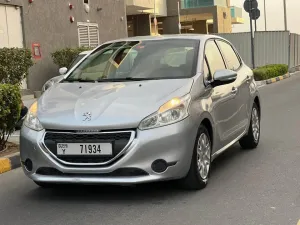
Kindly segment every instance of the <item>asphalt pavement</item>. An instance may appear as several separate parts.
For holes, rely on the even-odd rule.
[[[0,175],[0,225],[21,225],[25,224],[38,225],[68,225],[72,224],[87,225],[222,225],[296,225],[300,218],[300,175],[299,171],[300,147],[300,75],[266,86],[260,89],[262,101],[262,133],[260,145],[255,151],[242,151],[238,144],[233,147],[214,162],[210,181],[206,189],[196,192],[183,191],[175,188],[173,183],[152,184],[133,187],[125,187],[77,186],[65,187],[58,190],[44,190],[38,187],[31,181],[24,176],[21,169],[16,170]]]

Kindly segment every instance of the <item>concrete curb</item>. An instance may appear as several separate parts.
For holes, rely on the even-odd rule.
[[[269,84],[274,83],[280,81],[284,79],[286,79],[290,77],[291,77],[290,73],[288,73],[282,76],[280,76],[266,80],[266,84]]]
[[[5,157],[0,157],[0,174],[10,171],[17,168],[21,166],[20,157],[20,153],[16,153]]]
[[[273,78],[269,79],[260,81],[256,81],[256,83],[258,86],[259,87],[269,84],[270,84],[280,81],[284,79],[286,79],[292,76],[292,74],[290,73],[288,73],[282,76],[280,76]]]

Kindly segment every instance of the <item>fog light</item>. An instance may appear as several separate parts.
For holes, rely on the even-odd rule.
[[[31,172],[33,168],[33,164],[31,160],[30,159],[26,159],[24,163],[24,166],[27,171]]]
[[[165,171],[166,171],[166,170],[168,166],[167,162],[166,161],[162,159],[157,159],[159,160],[155,160],[152,164],[151,167],[153,171],[157,173],[161,173]]]

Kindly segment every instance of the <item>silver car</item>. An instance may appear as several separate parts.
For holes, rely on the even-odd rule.
[[[212,161],[223,152],[238,141],[243,149],[255,149],[259,142],[261,106],[256,84],[254,80],[252,70],[246,65],[230,42],[218,36],[200,35],[172,35],[156,37],[136,37],[108,42],[98,47],[78,65],[67,73],[64,79],[45,92],[41,98],[30,108],[21,131],[20,143],[21,159],[25,174],[40,186],[45,187],[63,183],[106,184],[134,184],[159,181],[176,180],[186,189],[201,189],[207,185]]]

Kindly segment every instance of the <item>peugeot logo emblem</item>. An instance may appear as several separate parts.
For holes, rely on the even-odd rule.
[[[84,119],[82,120],[85,121],[91,121],[91,116],[92,116],[91,112],[87,112],[83,114]]]

